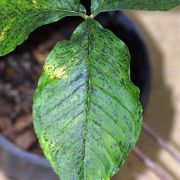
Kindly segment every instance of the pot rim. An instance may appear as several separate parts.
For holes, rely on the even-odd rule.
[[[48,162],[45,158],[45,157],[38,155],[37,155],[34,153],[29,152],[21,149],[17,147],[9,140],[2,135],[0,133],[0,147],[2,148],[11,154],[14,154],[16,157],[25,159],[34,164],[35,164],[49,168],[50,166]]]

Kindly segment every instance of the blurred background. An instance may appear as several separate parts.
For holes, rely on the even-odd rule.
[[[114,180],[124,179],[125,180],[152,180],[165,179],[180,180],[180,8],[169,12],[139,12],[125,11],[124,13],[106,14],[99,16],[98,20],[106,27],[113,30],[114,33],[127,43],[132,56],[131,73],[133,82],[137,84],[141,90],[141,101],[144,107],[144,121],[142,132],[138,143],[134,149],[130,154],[127,161],[119,173],[112,178]],[[56,180],[57,178],[51,170],[47,162],[44,158],[35,136],[32,124],[32,117],[31,113],[32,99],[37,82],[42,70],[42,66],[49,52],[58,40],[68,39],[75,28],[83,19],[73,17],[64,19],[59,22],[39,28],[35,32],[31,34],[28,40],[7,56],[0,58],[0,159],[0,180]],[[119,27],[115,26],[119,23]]]
[[[143,36],[145,40],[149,54],[151,67],[151,79],[150,92],[147,106],[144,113],[144,122],[151,129],[151,133],[155,133],[153,137],[157,135],[156,140],[151,137],[153,136],[147,133],[149,129],[145,128],[142,131],[137,147],[142,151],[143,155],[138,152],[131,153],[125,165],[119,174],[115,176],[114,180],[123,179],[133,179],[146,180],[167,179],[180,180],[180,9],[169,12],[127,12],[127,13],[136,25]],[[164,149],[166,146],[174,152],[169,153]],[[140,155],[144,159],[140,162]],[[161,143],[162,138],[165,142],[165,144]],[[158,172],[153,171],[159,168]],[[158,145],[157,141],[161,144],[162,145]],[[154,162],[148,161],[149,159]],[[148,165],[144,165],[148,162]],[[159,176],[156,174],[159,172]]]

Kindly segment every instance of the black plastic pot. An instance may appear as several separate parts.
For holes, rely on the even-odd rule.
[[[132,59],[131,60],[131,77],[133,82],[139,87],[141,91],[141,95],[140,99],[144,107],[146,106],[149,91],[150,77],[150,68],[149,61],[145,45],[143,39],[131,21],[127,16],[120,12],[115,12],[111,13],[103,13],[97,17],[98,21],[105,27],[111,30],[122,40],[126,43],[129,48]],[[17,148],[6,139],[2,136],[0,136],[0,170],[7,176],[13,179],[22,180],[56,180],[58,179],[51,169],[51,168],[45,158],[31,153],[23,151]],[[78,25],[80,22],[79,18],[72,18],[71,20],[68,18],[62,21],[69,21],[70,24],[74,20]],[[55,24],[61,25],[61,21]],[[53,29],[53,25],[48,25],[52,26]]]

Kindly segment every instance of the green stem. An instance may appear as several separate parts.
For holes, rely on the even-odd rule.
[[[94,19],[99,13],[100,12],[94,12],[94,13],[90,15],[90,18]]]
[[[81,13],[79,15],[86,20],[90,17],[89,16],[85,14]]]

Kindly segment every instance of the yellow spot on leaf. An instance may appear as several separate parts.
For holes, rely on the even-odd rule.
[[[41,135],[39,139],[41,146],[42,148],[43,146],[44,152],[45,154],[47,159],[51,162],[53,162],[52,156],[51,156],[49,152],[49,148],[46,141],[45,141],[43,136]]]
[[[3,42],[8,35],[8,32],[11,26],[14,21],[14,19],[12,19],[8,22],[9,23],[5,25],[3,29],[0,33],[0,43]]]
[[[66,66],[59,67],[55,67],[55,66],[51,64],[47,64],[45,67],[45,71],[49,74],[51,78],[53,78],[66,79],[68,77],[66,69]]]
[[[35,8],[38,8],[38,5],[37,0],[32,0],[32,2]]]

